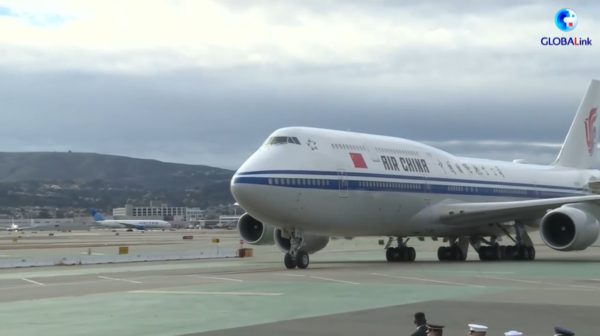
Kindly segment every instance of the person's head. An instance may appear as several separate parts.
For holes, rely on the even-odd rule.
[[[486,326],[475,324],[469,324],[469,331],[470,329],[469,335],[472,336],[485,336],[488,329],[488,327]]]
[[[414,316],[414,324],[418,326],[427,324],[426,323],[426,321],[425,314],[422,312],[416,312]]]

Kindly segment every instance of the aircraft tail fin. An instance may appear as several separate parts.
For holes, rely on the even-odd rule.
[[[97,222],[102,221],[104,220],[102,216],[96,210],[92,208],[91,210],[90,208],[90,212],[93,218],[93,220]]]
[[[596,167],[596,155],[597,151],[596,144],[596,131],[598,123],[597,118],[598,107],[600,104],[600,80],[592,80],[582,101],[557,158],[553,165],[572,168],[589,169]]]

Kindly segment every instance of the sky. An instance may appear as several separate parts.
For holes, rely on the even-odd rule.
[[[525,159],[533,163],[551,163],[555,158],[591,78],[600,79],[600,1],[490,1],[316,0],[289,1],[259,0],[85,0],[0,0],[0,115],[5,124],[0,133],[0,151],[61,151],[94,152],[237,169],[278,127],[308,126],[394,136],[420,141],[457,155],[505,160]],[[575,31],[566,34],[555,28],[554,17],[558,10],[567,6],[577,13],[579,21]],[[593,46],[567,47],[541,46],[541,37],[591,37]]]

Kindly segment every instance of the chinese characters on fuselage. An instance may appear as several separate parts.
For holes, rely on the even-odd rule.
[[[381,156],[381,160],[385,170],[390,170],[412,172],[430,173],[430,170],[425,159],[413,158],[386,156]],[[457,162],[453,165],[450,161],[446,161],[446,166],[438,158],[438,166],[446,173],[446,168],[448,168],[450,172],[456,175],[460,174],[464,175],[467,173],[470,175],[476,174],[481,176],[486,175],[491,176],[490,171],[496,176],[500,175],[504,178],[506,178],[498,166],[493,167],[477,166],[473,164],[469,165],[462,163],[462,167]]]
[[[381,160],[383,164],[385,170],[390,170],[412,172],[417,172],[430,173],[426,160],[422,159],[412,158],[399,157],[398,159],[392,156],[381,156]]]

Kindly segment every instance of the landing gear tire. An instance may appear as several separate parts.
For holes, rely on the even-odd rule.
[[[510,260],[535,260],[535,249],[533,246],[529,247],[524,245],[514,246],[501,246],[495,245],[493,246],[481,246],[478,251],[480,260],[485,261]]]
[[[388,262],[392,262],[395,261],[396,249],[394,248],[387,248],[386,251],[386,259]]]
[[[466,256],[463,253],[461,248],[457,245],[453,245],[451,246],[442,246],[438,248],[438,260],[441,261],[462,261],[466,260]]]
[[[506,246],[494,245],[492,246],[481,246],[478,252],[479,253],[479,257],[481,261],[494,261],[505,260],[510,252],[510,248]]]
[[[299,269],[306,269],[308,266],[310,262],[310,259],[308,253],[305,251],[298,251],[296,254],[296,264]]]
[[[396,248],[392,247],[386,248],[386,260],[389,262],[413,262],[416,258],[416,250],[412,247],[400,247]]]
[[[530,247],[527,247],[529,251],[529,259],[527,259],[532,261],[535,260],[536,252],[534,247],[532,246],[528,246]]]
[[[416,250],[412,247],[408,247],[407,250],[407,261],[412,262],[416,259]]]
[[[514,246],[506,246],[505,251],[505,260],[515,260],[516,252],[516,247]]]
[[[290,253],[288,253],[290,252],[286,253],[284,259],[284,263],[287,269],[293,269],[297,267],[296,262]]]

